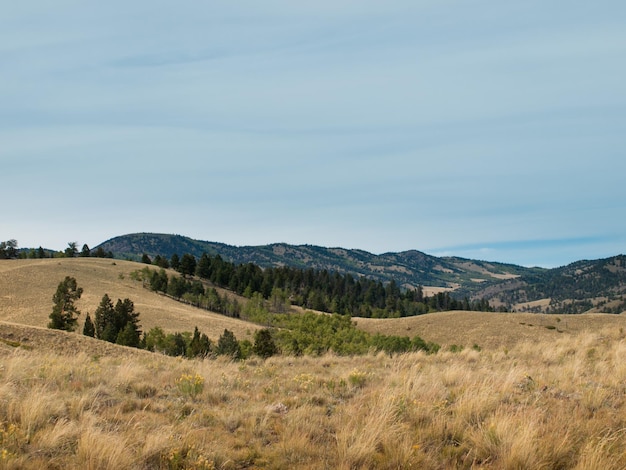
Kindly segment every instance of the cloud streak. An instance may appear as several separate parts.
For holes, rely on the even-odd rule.
[[[284,1],[201,4],[192,1],[89,4],[36,2],[37,6],[7,5],[0,20],[0,59],[6,72],[0,75],[0,161],[5,177],[0,194],[9,204],[0,230],[24,246],[44,246],[60,249],[76,238],[95,246],[109,237],[134,231],[160,231],[237,244],[257,244],[281,241],[362,248],[376,253],[409,249],[464,255],[475,253],[521,264],[557,265],[583,258],[603,257],[624,252],[625,210],[622,175],[626,173],[626,96],[622,79],[626,73],[626,34],[619,20],[626,8],[622,2],[527,2],[512,4],[486,0],[478,2],[317,2],[308,6]]]

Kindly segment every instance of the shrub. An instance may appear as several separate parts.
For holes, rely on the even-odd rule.
[[[176,385],[179,390],[183,395],[188,396],[194,399],[204,390],[204,378],[197,374],[192,375],[190,374],[184,374],[176,380]]]

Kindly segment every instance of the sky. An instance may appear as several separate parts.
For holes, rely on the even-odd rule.
[[[19,247],[66,248],[70,241],[94,247],[115,236],[138,232],[172,233],[235,245],[258,245],[279,242],[362,249],[376,254],[416,249],[437,256],[450,255],[530,266],[556,267],[583,259],[596,259],[626,253],[626,2],[569,0],[509,2],[494,0],[286,1],[118,1],[29,0],[4,4],[0,13],[0,217],[0,240],[17,239]]]

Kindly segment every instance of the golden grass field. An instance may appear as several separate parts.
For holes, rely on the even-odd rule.
[[[191,330],[196,323],[214,339],[226,326],[243,338],[254,326],[185,306],[145,290],[127,275],[142,265],[110,260],[65,259],[0,262],[0,469],[510,469],[626,469],[626,337],[622,315],[553,316],[451,312],[397,320],[356,320],[359,326],[370,331],[423,336],[425,340],[466,346],[459,354],[442,349],[438,354],[411,353],[392,357],[382,354],[353,357],[277,357],[234,362],[223,359],[185,360],[109,344],[74,333],[46,330],[52,295],[65,274],[74,276],[85,291],[78,307],[92,314],[105,291],[114,299],[127,297],[135,302],[145,328],[158,324],[169,330]],[[483,350],[471,349],[474,342]]]

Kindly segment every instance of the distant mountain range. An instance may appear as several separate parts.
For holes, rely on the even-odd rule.
[[[175,253],[180,256],[188,252],[198,258],[205,252],[213,256],[217,255],[236,264],[253,263],[263,267],[287,266],[308,269],[335,271],[379,280],[384,283],[393,279],[400,285],[407,288],[421,286],[449,289],[454,296],[475,299],[486,298],[495,307],[503,305],[512,310],[523,311],[574,313],[589,311],[602,311],[618,313],[626,310],[626,256],[621,255],[605,259],[575,262],[567,266],[553,269],[531,268],[508,264],[452,257],[435,257],[416,250],[377,255],[360,250],[280,243],[258,246],[235,246],[214,242],[196,240],[180,235],[137,233],[115,237],[96,247],[113,253],[116,258],[138,260],[145,254],[153,258],[158,255],[168,259]]]

